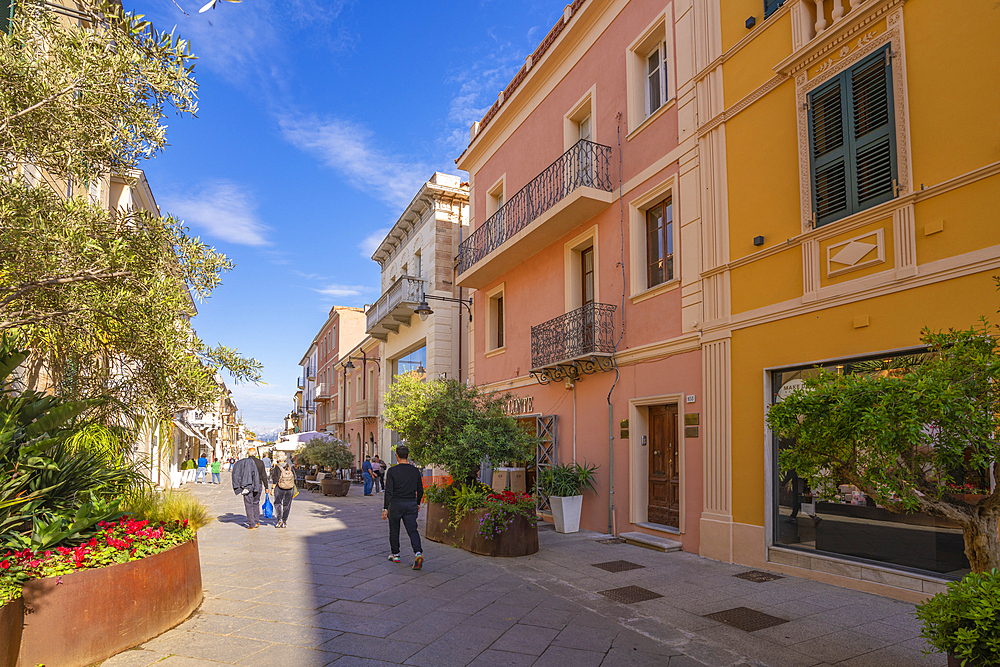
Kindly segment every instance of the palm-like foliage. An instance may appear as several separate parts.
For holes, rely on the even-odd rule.
[[[123,459],[121,443],[112,447],[112,439],[122,441],[111,431],[100,432],[80,418],[93,404],[89,401],[70,402],[33,391],[15,391],[10,380],[13,372],[27,357],[26,352],[15,349],[6,336],[0,343],[0,543],[10,546],[42,548],[88,536],[98,522],[120,517],[119,503],[144,485],[145,481],[135,464]],[[103,450],[87,446],[99,433],[107,448]]]

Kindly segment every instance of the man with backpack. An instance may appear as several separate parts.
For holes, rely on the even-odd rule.
[[[271,468],[271,480],[274,486],[274,515],[277,520],[275,528],[286,528],[292,500],[296,494],[294,469],[286,460],[284,452],[279,452],[274,463]]]
[[[422,554],[420,537],[417,525],[417,518],[423,495],[423,482],[420,470],[411,464],[408,459],[409,451],[407,446],[401,444],[395,448],[398,464],[388,469],[385,480],[383,520],[389,520],[389,538],[391,551],[389,561],[399,563],[400,559],[399,553],[400,549],[399,541],[400,521],[405,525],[414,553],[414,562],[412,569],[421,570],[424,558]]]

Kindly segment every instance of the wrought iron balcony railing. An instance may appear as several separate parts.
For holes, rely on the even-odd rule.
[[[547,168],[515,194],[493,215],[460,244],[458,262],[458,274],[463,273],[487,256],[576,189],[586,186],[612,193],[613,187],[610,169],[612,148],[585,140],[580,140]]]
[[[613,368],[614,338],[614,312],[617,306],[609,304],[591,303],[531,328],[531,374],[544,384],[551,380],[559,380],[567,377],[572,378]]]

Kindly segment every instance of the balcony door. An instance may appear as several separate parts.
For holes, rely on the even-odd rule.
[[[580,348],[578,353],[591,353],[594,349],[596,329],[595,312],[593,305],[595,301],[595,280],[594,247],[590,246],[580,252],[581,299],[582,303],[581,314]]]
[[[577,146],[580,167],[579,174],[581,181],[581,185],[592,187],[594,186],[594,162],[590,147],[590,142],[592,142],[592,116],[589,114],[578,122],[578,138],[579,142]]]
[[[648,410],[649,448],[648,487],[648,507],[647,516],[649,522],[679,529],[679,464],[677,431],[678,423],[678,409],[676,404],[650,406]]]

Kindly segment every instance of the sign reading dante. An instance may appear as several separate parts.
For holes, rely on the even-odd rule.
[[[508,415],[517,415],[530,414],[534,412],[533,405],[533,396],[512,398],[508,400],[503,404],[504,413]]]

